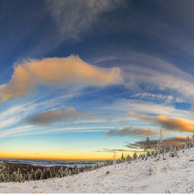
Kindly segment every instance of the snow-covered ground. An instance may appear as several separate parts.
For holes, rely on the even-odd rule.
[[[21,183],[0,183],[0,193],[8,192],[21,193],[23,192],[28,193],[36,192],[41,193],[66,193],[64,192],[73,193],[71,192],[80,193],[104,193],[102,192],[111,193],[135,193],[139,192],[144,193],[157,193],[180,192],[178,193],[187,192],[194,192],[194,147],[189,150],[179,151],[179,158],[169,158],[168,156],[166,160],[154,161],[151,157],[146,161],[139,160],[135,161],[130,164],[126,163],[120,164],[113,166],[104,167],[96,170],[75,175],[67,177],[61,178],[50,179],[38,181],[32,181]],[[106,174],[108,170],[110,173]]]

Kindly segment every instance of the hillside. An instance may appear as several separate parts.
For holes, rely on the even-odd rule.
[[[192,192],[194,189],[194,148],[184,150],[179,150],[179,157],[169,157],[167,156],[166,160],[154,161],[154,158],[149,158],[145,161],[141,160],[132,161],[129,165],[129,163],[116,164],[115,167],[113,166],[104,167],[99,169],[88,172],[80,173],[81,174],[60,178],[50,179],[38,181],[27,181],[23,183],[0,183],[0,192],[27,192],[50,192],[54,193],[61,192],[74,192],[78,193],[82,192],[93,193],[99,192],[124,193],[131,193],[141,192],[145,193],[156,192],[160,193],[171,192]]]

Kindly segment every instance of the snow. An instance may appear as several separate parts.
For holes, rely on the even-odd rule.
[[[129,164],[130,163],[123,163],[105,167],[95,170],[88,172],[81,173],[77,175],[70,176],[62,178],[57,178],[38,181],[27,181],[23,183],[0,183],[0,192],[2,193],[6,192],[23,193],[82,193],[149,193],[177,193],[194,192],[194,148],[190,148],[190,150],[184,150],[184,154],[181,149],[178,154],[179,154],[179,158],[175,157],[172,158],[167,156],[165,161],[161,157],[159,161],[154,161],[155,158],[149,158],[145,161],[139,160],[133,161]],[[111,173],[107,173],[108,170]]]

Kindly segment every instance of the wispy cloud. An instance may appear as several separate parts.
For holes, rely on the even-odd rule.
[[[144,120],[153,122],[153,124],[158,125],[167,130],[173,131],[186,132],[194,132],[194,121],[189,120],[181,118],[170,118],[164,115],[156,116],[152,116],[137,114],[133,112],[131,112],[130,115],[137,118]]]
[[[122,52],[115,52],[113,57],[109,52],[109,59],[108,63],[104,58],[107,56],[102,56],[97,59],[91,59],[92,62],[97,63],[100,59],[102,60],[101,64],[106,63],[110,64],[114,61],[119,61],[120,67],[124,72],[125,86],[131,90],[129,91],[133,91],[132,95],[137,98],[145,100],[150,99],[154,101],[163,101],[169,103],[170,101],[181,102],[186,101],[192,102],[194,97],[194,91],[193,87],[194,81],[194,77],[190,71],[186,68],[182,69],[173,61],[164,60],[161,55],[157,57],[152,54],[145,53],[132,51],[126,51],[122,50]]]
[[[180,96],[186,98],[194,98],[194,90],[191,88],[194,83],[194,77],[190,74],[186,72],[172,64],[160,58],[155,57],[148,55],[139,53],[135,53],[131,52],[131,59],[126,57],[127,62],[129,64],[122,67],[125,73],[125,79],[129,88],[136,88],[140,92],[142,83],[145,87],[143,92],[147,92],[157,90],[163,91],[167,91],[172,94],[175,92],[175,97]]]
[[[31,126],[25,125],[27,126],[18,127],[7,130],[3,132],[0,136],[1,137],[8,137],[23,136],[38,135],[43,134],[47,134],[68,133],[103,133],[107,131],[107,129],[109,129],[112,127],[60,127],[56,127],[55,129],[51,129],[45,130],[45,128],[41,127]]]
[[[140,128],[130,127],[126,127],[128,128],[124,128],[120,130],[111,130],[106,133],[108,135],[112,137],[113,136],[118,136],[122,137],[127,136],[132,136],[143,137],[154,136],[158,135],[160,131],[159,129],[157,130],[151,130],[147,128]],[[166,135],[170,135],[170,133],[166,131],[165,132]]]
[[[34,133],[38,131],[35,130],[37,129],[30,125],[24,125],[26,126],[14,127],[12,128],[7,130],[1,131],[0,137],[10,137],[17,136],[21,136],[27,132],[29,132],[33,131]]]
[[[23,102],[17,105],[17,103],[15,106],[15,104],[8,108],[5,106],[6,108],[2,109],[4,110],[0,112],[0,129],[2,130],[6,130],[11,127],[18,124],[23,125],[26,118],[30,116],[28,115],[38,114],[36,113],[50,110],[54,110],[52,109],[55,108],[59,106],[62,107],[62,106],[65,107],[64,104],[64,103],[70,99],[71,99],[76,96],[79,96],[80,94],[79,92],[70,90],[67,90],[68,95],[62,95],[55,97],[49,98],[51,97],[47,94],[45,95],[41,95],[41,97],[36,98],[27,102]],[[45,99],[46,96],[46,101]]]
[[[123,99],[117,99],[113,104],[101,107],[101,109],[105,109],[106,111],[110,110],[111,111],[122,112],[126,113],[130,112],[134,112],[146,114],[155,114],[153,115],[163,114],[169,116],[173,116],[186,118],[190,117],[190,111],[176,109],[173,105],[159,104],[153,102],[149,102],[141,100]]]
[[[131,97],[137,99],[146,101],[157,102],[155,103],[160,102],[168,103],[175,102],[181,103],[184,100],[178,97],[174,97],[173,95],[157,94],[152,93],[148,92],[138,92],[136,93],[131,95]]]
[[[14,69],[14,73],[10,81],[5,84],[0,86],[0,95],[2,100],[23,96],[28,94],[39,85],[54,87],[63,87],[69,85],[75,84],[79,84],[85,86],[93,86],[102,87],[114,84],[120,84],[124,82],[121,75],[121,71],[118,67],[112,68],[100,68],[96,66],[91,65],[83,61],[77,56],[71,56],[66,58],[48,58],[40,60],[35,60],[31,59],[23,62],[23,63],[15,65]]]
[[[62,39],[66,39],[70,38],[75,39],[79,39],[81,35],[89,30],[91,30],[92,25],[97,22],[101,15],[104,13],[114,10],[119,7],[123,5],[124,1],[122,0],[105,0],[107,1],[101,0],[96,1],[94,0],[84,0],[80,1],[74,0],[68,1],[70,0],[59,0],[55,1],[51,0],[46,0],[46,5],[49,12],[55,22],[59,32],[61,40]]]

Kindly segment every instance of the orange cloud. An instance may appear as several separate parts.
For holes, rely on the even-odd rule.
[[[87,63],[82,60],[77,56],[72,55],[66,58],[48,58],[40,60],[35,60],[31,59],[29,60],[25,60],[20,64],[14,65],[14,72],[9,82],[5,84],[0,86],[0,93],[2,100],[22,96],[27,94],[38,85],[48,86],[55,87],[63,87],[68,85],[77,84],[87,86],[91,86],[102,87],[114,84],[119,84],[123,83],[123,81],[120,68],[115,67],[113,68],[103,68],[92,65]]]
[[[181,118],[170,118],[164,115],[157,116],[155,117],[146,115],[142,115],[131,112],[130,115],[141,119],[150,121],[157,125],[159,125],[163,128],[167,129],[167,130],[183,132],[194,132],[194,121],[189,120]]]
[[[97,117],[97,115],[91,114],[86,113],[82,111],[78,111],[74,108],[68,108],[68,109],[63,111],[61,110],[56,110],[44,112],[40,113],[26,119],[28,123],[34,124],[47,125],[57,123],[63,123],[70,124],[74,122],[77,122],[85,120],[90,119],[90,120]]]
[[[167,147],[171,146],[172,145],[181,145],[185,144],[185,140],[188,138],[185,136],[174,136],[176,137],[171,137],[164,140],[164,143],[165,141]],[[133,143],[129,143],[128,145],[124,145],[130,149],[144,149],[145,145],[145,141],[140,141]],[[157,142],[158,144],[159,136],[158,139],[156,139],[150,140],[151,146],[152,148],[156,148],[157,146]],[[192,139],[193,138],[189,137],[189,140],[192,141]]]
[[[151,130],[147,128],[137,128],[127,127],[125,128],[124,128],[120,130],[111,130],[107,132],[107,135],[112,136],[121,136],[119,137],[128,136],[132,136],[145,137],[159,135],[160,131],[159,129],[155,130]],[[164,130],[163,129],[163,133],[167,135],[170,135],[170,133]]]

